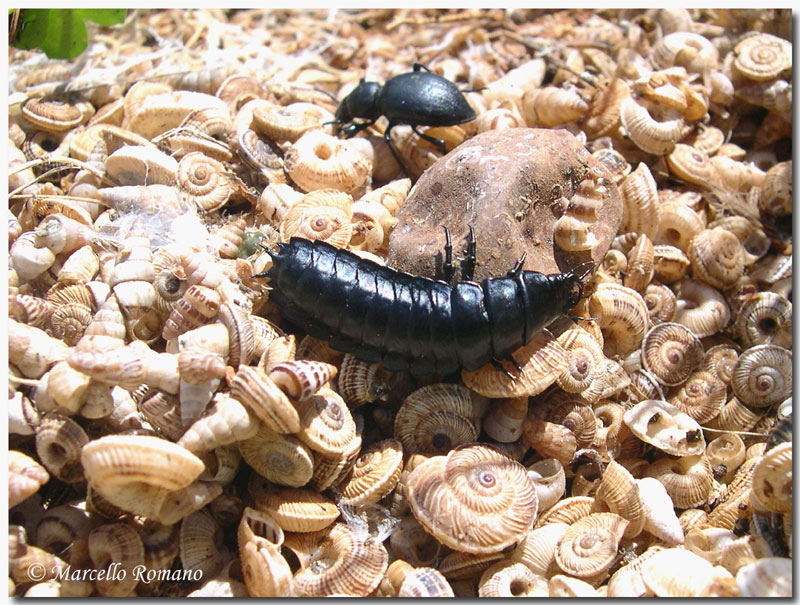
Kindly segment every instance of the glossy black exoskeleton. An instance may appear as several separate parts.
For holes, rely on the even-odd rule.
[[[447,377],[461,368],[472,371],[490,362],[514,379],[497,361],[506,358],[516,365],[511,353],[528,342],[559,315],[566,314],[582,296],[583,280],[595,266],[592,262],[580,264],[565,273],[548,275],[522,269],[524,255],[505,277],[483,279],[482,283],[461,281],[452,286],[446,282],[408,274],[373,262],[324,242],[292,237],[288,244],[279,243],[279,251],[271,253],[273,264],[267,272],[255,276],[270,278],[270,300],[279,307],[285,320],[303,329],[313,337],[328,341],[332,349],[348,353],[368,363],[381,362],[388,371],[409,371],[416,376],[437,373]],[[465,271],[467,280],[471,279],[475,261],[474,235],[470,229]],[[452,255],[449,235],[446,231],[445,272],[452,276]]]
[[[384,138],[398,163],[405,169],[405,165],[392,145],[390,134],[395,125],[408,124],[418,136],[434,144],[445,154],[446,150],[444,141],[420,132],[417,126],[450,126],[476,119],[476,113],[454,83],[430,71],[420,63],[414,63],[413,71],[390,78],[383,86],[376,82],[368,82],[362,79],[357,87],[341,102],[336,111],[334,124],[339,125],[339,131],[349,138],[372,125],[383,115],[390,121],[384,133]],[[353,119],[366,120],[354,123]]]

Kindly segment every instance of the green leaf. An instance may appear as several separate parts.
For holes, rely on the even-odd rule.
[[[111,25],[124,21],[126,9],[24,9],[22,15],[22,30],[15,45],[22,49],[40,48],[49,58],[70,59],[77,57],[87,46],[88,36],[84,20],[88,19],[101,25]]]
[[[86,28],[82,18],[72,9],[24,9],[23,14],[23,28],[17,43],[20,48],[28,49],[37,47],[46,53],[49,58],[70,59],[78,56],[86,47],[88,41]]]
[[[89,20],[101,26],[109,26],[118,24],[123,22],[127,13],[127,9],[78,9],[75,11],[82,15],[85,20]]]

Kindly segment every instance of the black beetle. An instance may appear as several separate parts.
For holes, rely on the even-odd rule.
[[[420,63],[414,63],[413,71],[390,78],[383,86],[376,82],[367,82],[362,78],[359,84],[338,106],[333,123],[338,125],[339,131],[349,138],[375,123],[380,116],[385,116],[390,121],[384,133],[384,138],[398,163],[405,171],[405,166],[391,143],[390,132],[395,125],[408,124],[417,135],[437,146],[442,152],[446,153],[445,141],[419,132],[417,126],[450,126],[476,119],[476,113],[454,83],[432,72]],[[352,122],[356,118],[368,120],[364,122]]]

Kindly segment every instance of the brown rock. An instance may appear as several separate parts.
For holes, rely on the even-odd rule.
[[[504,276],[526,250],[528,255],[522,268],[547,273],[564,272],[586,260],[600,261],[608,250],[621,222],[622,205],[618,190],[603,166],[566,130],[520,128],[485,132],[465,142],[432,165],[416,183],[398,215],[399,222],[390,236],[388,265],[415,275],[442,278],[445,238],[444,225],[450,230],[457,280],[462,275],[458,262],[466,256],[466,240],[470,224],[474,228],[477,242],[477,263],[474,280]],[[554,243],[553,227],[557,220],[567,214],[568,202],[584,179],[592,180],[599,189],[598,207],[588,219],[588,230],[597,241],[590,250],[567,252]],[[574,203],[569,212],[574,215],[576,211]]]

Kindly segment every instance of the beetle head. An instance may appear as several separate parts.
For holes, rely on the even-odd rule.
[[[376,120],[381,114],[377,101],[382,87],[378,82],[367,82],[362,78],[360,82],[356,88],[348,94],[340,104],[335,113],[336,123],[343,124],[349,122],[354,118],[360,118],[370,120]]]

